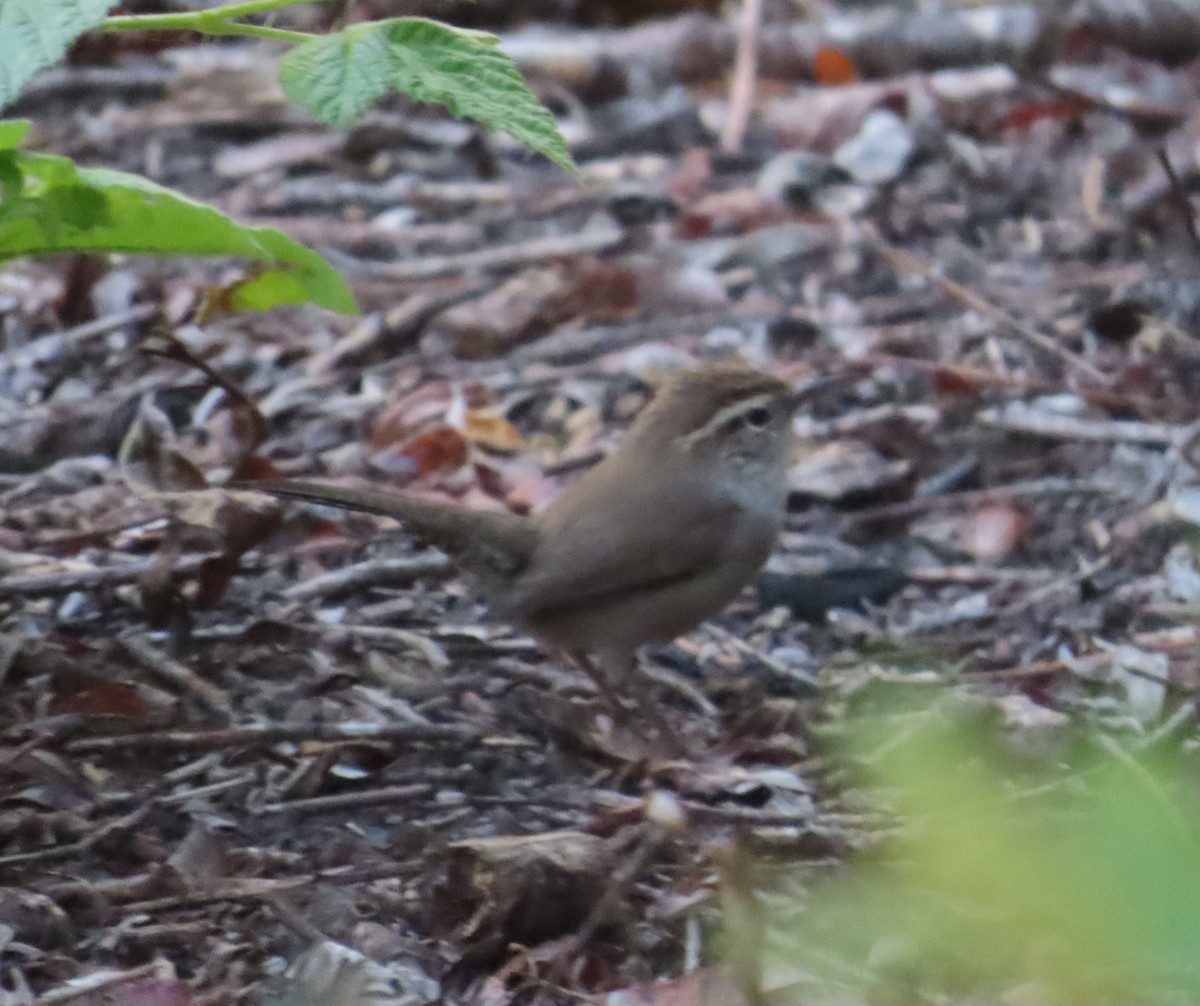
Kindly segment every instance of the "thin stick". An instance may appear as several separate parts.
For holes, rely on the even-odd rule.
[[[1195,248],[1200,252],[1200,231],[1197,226],[1195,209],[1174,168],[1165,145],[1160,145],[1156,151],[1156,155],[1168,179],[1173,197],[1179,206],[1184,220],[1185,227]]]
[[[1030,345],[1057,357],[1071,368],[1107,386],[1111,385],[1112,379],[1089,362],[992,303],[971,289],[941,274],[936,268],[910,253],[887,243],[877,235],[869,236],[869,242],[892,267],[902,272],[922,276],[952,298],[978,313],[1003,326]]]
[[[188,667],[159,650],[144,638],[129,638],[121,641],[120,645],[136,664],[150,674],[190,693],[207,709],[226,723],[233,714],[233,704],[228,695],[215,685],[209,682]]]
[[[303,724],[272,724],[241,726],[204,731],[155,731],[79,739],[67,743],[66,748],[74,754],[130,749],[195,750],[219,750],[234,747],[262,747],[280,743],[321,742],[325,743],[382,742],[407,743],[430,742],[471,743],[479,737],[474,731],[458,725],[418,724],[307,723]]]
[[[330,794],[265,804],[259,810],[259,814],[298,813],[322,813],[374,806],[385,806],[399,803],[406,804],[433,794],[434,787],[425,783],[415,783],[347,793]]]
[[[758,46],[762,17],[762,0],[743,0],[742,15],[739,26],[728,113],[720,141],[721,150],[728,153],[736,152],[741,149],[749,117],[753,104],[756,84],[758,57]]]

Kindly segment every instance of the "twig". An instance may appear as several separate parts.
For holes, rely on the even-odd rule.
[[[703,693],[699,688],[671,669],[644,662],[640,668],[647,678],[656,684],[680,696],[690,703],[704,716],[715,719],[719,714],[719,710]]]
[[[873,427],[899,422],[905,422],[917,427],[933,427],[941,417],[941,410],[934,406],[926,404],[894,404],[888,403],[860,410],[850,411],[830,420],[805,420],[802,432],[807,438],[818,439],[851,438]]]
[[[932,510],[951,508],[965,508],[999,499],[1078,494],[1086,493],[1121,496],[1136,496],[1135,491],[1127,487],[1100,481],[1079,480],[1060,476],[1049,476],[1044,478],[999,485],[986,489],[965,490],[866,508],[847,515],[848,519],[857,524],[875,521],[911,518]]]
[[[203,891],[194,891],[172,896],[167,896],[128,903],[125,907],[127,914],[142,914],[161,915],[167,911],[183,908],[196,908],[223,902],[263,901],[279,893],[297,889],[313,883],[312,874],[300,877],[277,878],[246,878],[226,887]]]
[[[619,228],[587,229],[575,234],[545,236],[522,242],[453,255],[431,256],[390,263],[371,263],[341,255],[329,254],[330,258],[353,278],[376,278],[397,281],[414,281],[449,276],[471,275],[478,272],[507,271],[568,256],[599,253],[616,249],[624,240],[624,234]]]
[[[157,560],[151,559],[120,566],[69,570],[56,573],[33,575],[17,575],[0,578],[0,598],[28,598],[69,593],[79,590],[91,590],[109,588],[137,582],[158,568]],[[179,561],[171,572],[177,578],[194,577],[212,556],[203,555],[188,557]]]
[[[259,808],[260,814],[290,813],[318,813],[400,803],[409,803],[416,799],[432,795],[435,791],[432,785],[425,783],[416,783],[345,793],[320,796],[266,804]]]
[[[790,685],[801,684],[807,686],[815,685],[817,681],[815,674],[809,669],[789,666],[753,646],[723,627],[713,624],[706,624],[705,629],[718,643],[729,646],[741,654],[760,664],[782,681]]]
[[[1185,227],[1195,249],[1200,252],[1200,231],[1197,226],[1195,209],[1174,168],[1165,145],[1160,145],[1156,151],[1156,155],[1168,179],[1173,197],[1178,205],[1182,215]]]
[[[142,352],[180,363],[197,370],[238,405],[245,409],[253,427],[251,436],[244,439],[240,452],[243,457],[250,455],[267,436],[267,421],[259,407],[238,385],[198,356],[176,335],[160,325],[149,337],[143,340],[139,347]]]
[[[1184,425],[1126,420],[1090,420],[1029,406],[1025,403],[1014,401],[1001,408],[987,410],[977,414],[976,420],[985,425],[1007,430],[1054,438],[1109,443],[1129,443],[1156,446],[1180,447],[1196,436],[1195,424]]]
[[[302,875],[279,878],[245,878],[231,883],[226,887],[128,903],[124,906],[127,913],[161,914],[169,910],[202,907],[223,902],[264,902],[277,895],[325,881],[343,886],[355,883],[368,883],[380,880],[393,880],[407,864],[390,860],[385,863],[359,864],[309,872]]]
[[[67,845],[57,845],[24,853],[16,853],[0,857],[0,867],[26,866],[36,863],[42,864],[68,859],[85,852],[116,834],[127,832],[139,823],[151,810],[153,803],[147,803],[122,817],[99,826],[83,838]]]
[[[194,800],[209,799],[213,796],[251,786],[258,778],[258,772],[254,769],[237,776],[204,785],[172,792],[157,798],[157,804],[164,806],[168,806],[186,803]]]
[[[412,557],[372,559],[313,577],[287,588],[284,595],[291,600],[304,601],[347,593],[355,593],[382,586],[393,587],[406,587],[423,578],[432,577],[443,578],[454,570],[448,557],[435,552],[424,552]]]
[[[376,644],[393,645],[406,652],[417,652],[431,668],[440,671],[451,667],[451,661],[443,648],[427,636],[420,633],[392,626],[344,624],[324,626],[326,636],[348,636]]]
[[[990,567],[977,565],[961,565],[957,566],[936,566],[915,568],[906,572],[912,582],[928,586],[941,586],[949,584],[966,585],[1014,584],[1034,586],[1058,579],[1057,573],[1051,570]]]
[[[120,641],[120,645],[145,671],[192,694],[202,705],[226,722],[231,718],[233,707],[231,700],[221,689],[206,681],[189,668],[160,651],[144,638],[128,638]]]
[[[762,0],[743,0],[742,16],[739,23],[733,75],[728,112],[720,142],[721,149],[727,153],[738,152],[741,148],[754,99],[758,64],[758,47],[762,18]]]
[[[62,985],[47,991],[33,1000],[33,1006],[58,1006],[86,996],[90,1002],[113,1001],[103,993],[107,990],[134,979],[153,975],[158,976],[170,967],[162,960],[155,960],[147,964],[122,971],[109,971],[96,973],[71,980]]]
[[[107,314],[84,324],[62,331],[42,336],[10,352],[0,353],[0,364],[19,370],[30,368],[54,359],[62,359],[77,351],[79,344],[97,336],[105,335],[123,327],[147,321],[159,314],[159,306],[155,303],[136,305],[127,309]]]
[[[816,813],[815,808],[789,813],[762,811],[747,807],[709,805],[697,801],[685,800],[682,804],[688,815],[698,820],[735,824],[758,827],[809,827],[814,824]]]
[[[293,179],[283,183],[275,183],[262,192],[262,198],[254,201],[256,209],[266,210],[273,216],[293,212],[299,207],[309,210],[339,211],[351,205],[378,212],[398,205],[421,206],[439,213],[469,210],[480,206],[501,207],[511,205],[514,201],[512,187],[504,182],[440,182],[414,179],[408,176],[398,176],[380,184],[328,176]]]
[[[891,266],[899,271],[923,277],[953,299],[1007,329],[1030,345],[1057,357],[1073,369],[1106,386],[1111,386],[1112,379],[1089,362],[992,303],[971,289],[941,274],[935,267],[906,251],[891,245],[872,232],[867,241]]]
[[[163,878],[160,872],[150,871],[128,877],[60,881],[36,888],[38,893],[57,901],[87,897],[102,898],[106,904],[128,905],[140,897],[142,905],[153,903],[144,895],[162,890]],[[279,889],[286,890],[327,880],[343,885],[395,878],[402,865],[390,860],[385,863],[372,863],[368,865],[341,866],[323,870],[307,872],[300,876],[289,876],[258,880],[273,885],[265,894],[262,890],[245,891],[245,879],[235,882],[215,893],[218,901],[223,897],[236,900],[269,896]],[[178,907],[188,901],[194,900],[198,892],[190,894],[158,898],[156,902],[174,901],[170,907]]]
[[[1063,389],[1061,383],[1028,376],[1019,377],[955,363],[883,353],[866,353],[854,357],[849,363],[854,366],[863,368],[886,367],[911,369],[937,377],[943,375],[956,378],[969,385],[999,387],[1024,395],[1060,393]],[[1075,393],[1090,403],[1106,409],[1123,409],[1134,408],[1145,410],[1155,407],[1158,403],[1151,395],[1120,389],[1081,388]],[[929,406],[890,406],[899,409],[928,409]],[[874,408],[865,411],[872,414]]]
[[[212,750],[235,747],[270,746],[281,743],[322,742],[429,742],[470,743],[478,739],[477,732],[464,726],[429,724],[308,723],[251,725],[204,731],[157,731],[130,733],[71,741],[66,744],[67,751],[77,754],[129,749]]]

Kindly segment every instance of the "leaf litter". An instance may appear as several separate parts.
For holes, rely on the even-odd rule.
[[[446,995],[493,1003],[607,994],[610,1001],[740,1002],[740,991],[698,965],[716,957],[715,919],[746,907],[737,841],[812,870],[842,861],[889,830],[825,754],[846,710],[896,687],[918,695],[939,685],[993,710],[1009,733],[1045,748],[1070,724],[1150,745],[1194,739],[1196,611],[1193,564],[1197,380],[1195,244],[1167,164],[1195,173],[1195,82],[1170,3],[1145,3],[1135,32],[1115,4],[1077,4],[1075,24],[1016,19],[979,46],[984,14],[956,12],[928,36],[898,8],[830,24],[766,11],[756,109],[737,155],[715,149],[728,100],[719,75],[733,51],[734,23],[706,13],[623,27],[559,26],[536,35],[479,4],[559,116],[583,171],[582,184],[450,119],[392,98],[353,126],[320,134],[277,97],[267,54],[239,44],[172,49],[146,63],[120,57],[99,84],[86,60],[44,73],[21,101],[45,149],[139,172],[314,244],[348,275],[365,316],[350,320],[300,308],[255,317],[223,313],[221,293],[242,276],[235,264],[158,261],[12,264],[0,274],[0,643],[0,862],[7,997],[28,1002],[429,1002]],[[286,507],[222,487],[232,479],[310,474],[375,481],[482,506],[533,511],[616,442],[664,368],[732,353],[799,383],[830,377],[801,421],[787,532],[761,581],[713,624],[646,656],[658,702],[688,742],[688,756],[668,758],[607,712],[586,679],[485,614],[453,569],[378,518]],[[615,54],[600,75],[596,38]]]

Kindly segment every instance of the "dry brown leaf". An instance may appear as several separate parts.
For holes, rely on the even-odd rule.
[[[462,433],[469,442],[500,452],[515,452],[523,446],[523,438],[515,426],[502,416],[476,409],[467,409],[464,414],[461,426]]]

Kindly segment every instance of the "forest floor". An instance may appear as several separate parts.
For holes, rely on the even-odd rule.
[[[134,171],[316,247],[348,277],[363,314],[344,318],[309,308],[234,315],[215,308],[238,263],[96,258],[15,263],[0,271],[0,934],[6,1001],[157,1004],[564,1000],[621,991],[645,1000],[738,1002],[712,973],[719,907],[748,855],[819,874],[875,842],[883,823],[847,783],[827,745],[846,712],[881,689],[948,690],[1022,740],[1077,726],[1161,747],[1195,741],[1200,580],[1188,542],[1200,520],[1200,244],[1187,191],[1200,177],[1200,72],[1078,32],[1058,40],[1052,65],[1015,73],[977,50],[939,70],[871,61],[886,36],[821,48],[817,71],[788,77],[778,46],[824,28],[768,20],[758,99],[739,153],[721,153],[732,25],[695,13],[648,26],[495,25],[555,113],[583,172],[578,179],[464,123],[393,97],[346,130],[317,126],[278,92],[274,49],[169,38],[149,53],[97,42],[36,80],[17,111],[33,120],[37,146],[91,164]],[[487,613],[442,555],[421,548],[385,520],[278,503],[221,489],[231,477],[302,474],[420,489],[473,504],[535,510],[618,441],[665,369],[735,355],[797,383],[827,378],[801,418],[786,533],[760,582],[714,622],[644,657],[661,708],[687,746],[667,752],[636,719],[615,722],[587,679]]]

